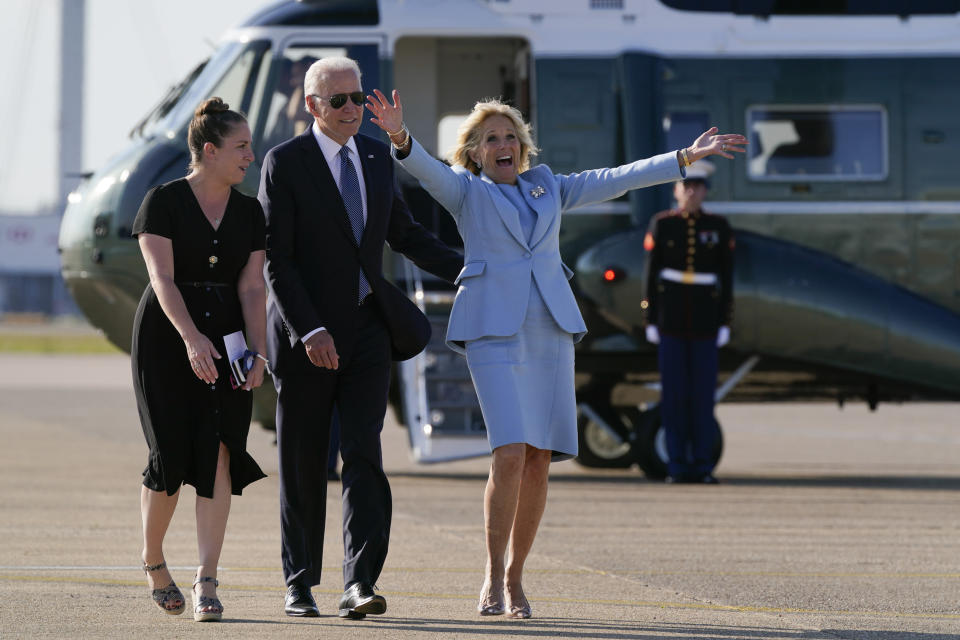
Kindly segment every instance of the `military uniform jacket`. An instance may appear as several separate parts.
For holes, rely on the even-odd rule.
[[[733,254],[735,243],[730,225],[723,217],[699,211],[689,214],[676,210],[666,210],[653,217],[644,240],[646,255],[644,299],[641,306],[645,311],[645,324],[655,324],[661,334],[689,338],[715,337],[719,326],[731,324],[733,311]],[[714,278],[713,284],[703,282]]]

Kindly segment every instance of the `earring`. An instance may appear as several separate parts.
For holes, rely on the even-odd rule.
[[[482,169],[482,166],[480,162],[479,161],[475,161],[475,163],[478,169]]]

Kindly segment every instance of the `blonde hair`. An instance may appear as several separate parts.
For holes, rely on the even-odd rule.
[[[521,113],[517,108],[504,103],[498,99],[485,99],[477,102],[470,114],[459,126],[456,145],[446,156],[451,164],[463,166],[475,175],[480,175],[481,168],[470,158],[469,153],[481,147],[482,125],[492,115],[500,115],[509,119],[517,133],[520,144],[520,156],[518,164],[518,173],[530,169],[529,157],[539,152],[533,141],[531,124],[525,122]]]

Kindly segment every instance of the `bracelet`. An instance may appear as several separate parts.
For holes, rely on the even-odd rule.
[[[269,360],[264,356],[258,353],[255,353],[256,357],[264,361],[267,367],[269,367]]]
[[[390,132],[385,130],[388,135],[392,138],[393,136],[398,134],[402,132],[405,128],[405,125],[402,121],[401,125],[401,129],[396,131],[397,132]]]
[[[406,134],[402,142],[398,144],[393,142],[392,137],[391,138],[391,143],[395,148],[400,149],[404,148],[409,141],[410,137],[409,131],[405,126],[400,130]]]
[[[690,166],[692,163],[689,159],[686,148],[684,148],[680,150],[681,157],[684,164],[684,167]]]

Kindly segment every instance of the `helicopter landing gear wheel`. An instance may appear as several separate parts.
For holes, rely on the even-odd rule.
[[[599,407],[591,405],[581,405],[578,412],[578,438],[579,450],[577,461],[583,466],[593,468],[630,468],[635,462],[632,440],[635,434],[634,425],[630,413],[637,411],[631,407]]]

